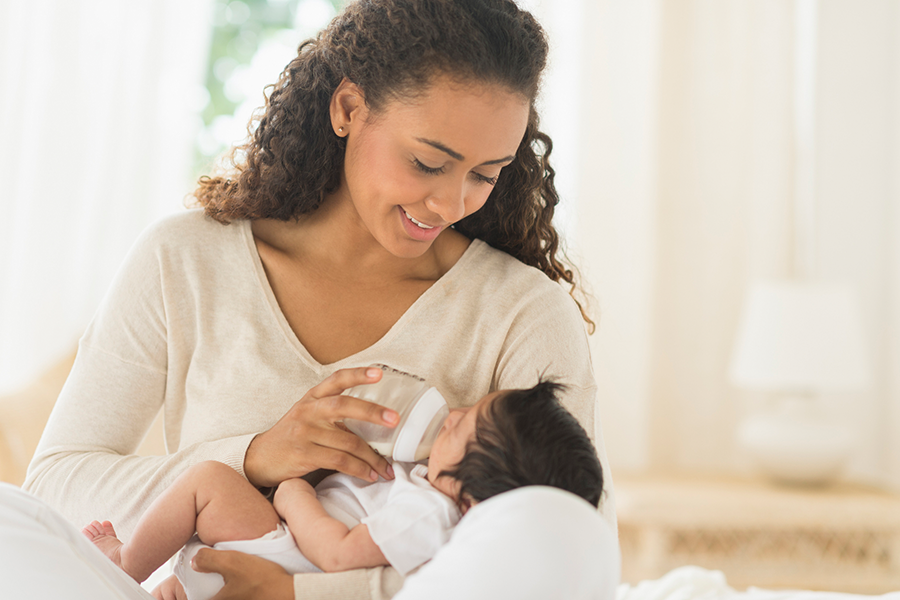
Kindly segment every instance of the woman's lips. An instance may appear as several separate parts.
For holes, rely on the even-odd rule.
[[[404,210],[405,215],[416,225],[423,229],[431,229],[435,226],[431,226],[416,219],[406,211]]]
[[[436,226],[429,228],[425,228],[421,227],[411,220],[411,216],[399,205],[398,208],[404,228],[409,236],[418,241],[432,241],[441,233],[443,227]]]

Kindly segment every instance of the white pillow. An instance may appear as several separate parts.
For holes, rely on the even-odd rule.
[[[529,486],[501,494],[476,505],[462,518],[451,539],[437,554],[434,559],[408,578],[394,600],[490,600],[509,598],[520,600],[562,598],[569,600],[614,600],[620,577],[620,556],[615,537],[606,521],[589,503],[573,494],[552,487]]]

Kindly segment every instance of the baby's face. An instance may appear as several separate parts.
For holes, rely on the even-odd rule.
[[[475,440],[476,424],[478,416],[484,413],[490,403],[500,395],[499,391],[483,397],[473,407],[452,409],[437,437],[433,445],[429,459],[428,468],[428,479],[434,487],[454,499],[458,499],[459,491],[459,481],[449,477],[438,477],[442,471],[456,466],[464,457],[468,443]]]

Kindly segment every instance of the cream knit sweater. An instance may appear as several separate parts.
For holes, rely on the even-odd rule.
[[[203,460],[219,460],[243,474],[243,458],[252,437],[273,425],[304,393],[337,369],[381,362],[421,376],[438,388],[452,406],[468,406],[495,389],[531,387],[541,375],[551,376],[569,386],[563,403],[593,435],[596,389],[584,327],[577,307],[565,291],[542,273],[475,239],[457,263],[416,301],[383,338],[364,351],[327,366],[317,363],[294,336],[266,279],[247,220],[224,226],[194,210],[171,216],[150,227],[136,242],[79,346],[76,362],[51,415],[23,487],[48,502],[79,527],[93,519],[112,520],[121,538],[128,538],[137,520],[154,498],[186,468]],[[403,581],[391,567],[337,573],[295,575],[297,598],[390,598]],[[164,410],[167,457],[140,457],[133,455],[160,409]],[[612,485],[602,440],[596,440],[609,491],[602,506],[603,515],[616,527]]]

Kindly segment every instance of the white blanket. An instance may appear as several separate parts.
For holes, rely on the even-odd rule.
[[[875,600],[900,600],[900,592],[894,592],[878,596],[872,596],[834,592],[819,592],[796,590],[787,590],[777,591],[751,588],[741,593],[729,587],[722,572],[708,570],[693,566],[685,566],[673,570],[659,579],[643,581],[635,585],[621,584],[617,591],[616,600]]]
[[[497,598],[595,600],[900,600],[900,592],[871,596],[832,592],[748,590],[740,593],[729,587],[722,573],[695,567],[681,567],[656,580],[644,581],[636,585],[618,584],[619,557],[612,533],[604,519],[583,500],[552,488],[532,487],[506,493],[477,505],[459,524],[450,543],[443,547],[436,558],[410,577],[395,600],[493,600]],[[43,503],[12,485],[0,483],[0,598],[89,598],[93,600],[133,600],[152,597],[104,556],[79,531]]]
[[[552,487],[530,486],[501,494],[476,505],[465,515],[456,528],[450,542],[439,551],[434,560],[409,577],[394,600],[495,600],[509,598],[520,600],[614,600],[620,572],[620,557],[614,534],[604,518],[584,500],[570,493]]]

